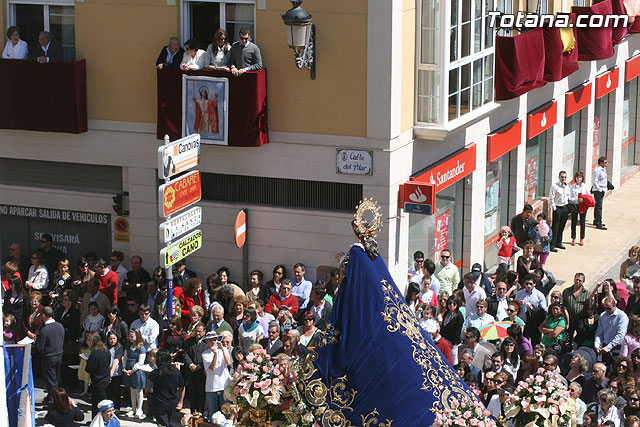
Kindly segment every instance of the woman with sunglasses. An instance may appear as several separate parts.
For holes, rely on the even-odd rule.
[[[95,274],[94,270],[90,266],[88,260],[83,257],[78,260],[76,270],[74,276],[74,281],[72,282],[73,288],[78,294],[80,299],[87,290],[87,286],[88,282],[94,278]]]
[[[229,71],[230,47],[227,34],[225,30],[219,28],[214,35],[212,43],[207,46],[205,57],[205,65],[208,69],[217,70],[224,70]]]
[[[282,280],[286,279],[287,277],[286,269],[284,265],[276,265],[272,272],[272,279],[266,283],[266,296],[265,302],[267,302],[271,296],[279,293],[279,289],[282,282]]]
[[[504,321],[509,321],[513,324],[517,325],[524,329],[525,323],[518,315],[522,307],[520,302],[516,300],[513,300],[508,302],[507,309],[507,317],[501,320]]]
[[[627,328],[627,332],[623,340],[620,353],[620,357],[630,357],[634,350],[640,348],[640,316],[635,315],[631,315],[629,318],[629,323]]]
[[[632,352],[630,358],[632,362],[632,368],[633,374],[637,384],[640,384],[640,347]]]
[[[619,386],[621,390],[620,395],[627,391],[635,388],[636,381],[633,375],[632,364],[631,360],[626,357],[619,357],[614,366],[614,371],[612,375],[612,380],[616,378],[619,382]]]
[[[513,324],[507,328],[507,332],[509,337],[513,338],[516,344],[516,350],[518,354],[521,359],[528,355],[533,355],[533,348],[529,339],[523,335],[523,330],[521,326],[517,324]]]
[[[630,389],[625,394],[625,400],[627,401],[627,405],[624,407],[623,412],[624,418],[628,420],[630,416],[631,417],[636,417],[640,416],[640,396],[637,389]]]
[[[440,334],[453,345],[458,345],[461,341],[461,334],[464,318],[459,309],[459,302],[457,296],[450,296],[446,302],[446,309],[443,314],[442,324]]]
[[[503,369],[510,374],[512,378],[516,378],[520,365],[520,358],[516,349],[516,343],[514,339],[510,337],[506,337],[502,343],[500,347],[500,352],[502,353],[504,362]]]
[[[541,344],[550,347],[559,342],[563,339],[566,333],[567,323],[562,305],[558,303],[552,303],[549,307],[549,314],[539,327],[539,329],[542,335]]]
[[[619,411],[614,404],[617,399],[615,392],[606,388],[598,392],[598,400],[599,404],[596,408],[596,410],[598,425],[603,425],[607,421],[612,421],[616,427],[620,426],[621,419]]]
[[[596,305],[594,301],[590,299],[585,302],[582,312],[580,313],[575,321],[575,327],[576,333],[574,340],[578,347],[587,346],[593,348],[595,335],[598,324],[598,317],[596,313]]]
[[[117,336],[118,342],[122,345],[124,345],[128,334],[128,327],[126,322],[122,321],[119,308],[116,304],[110,304],[106,310],[106,317],[102,328],[100,332],[102,339],[106,344],[108,335],[112,333]]]

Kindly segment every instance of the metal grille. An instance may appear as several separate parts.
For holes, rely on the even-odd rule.
[[[122,191],[122,167],[93,164],[82,164],[62,162],[55,162],[18,159],[0,158],[0,184],[32,187],[53,188],[65,190],[91,192],[113,193]]]
[[[348,212],[353,212],[362,197],[363,188],[361,184],[354,184],[264,177],[220,174],[210,173],[202,173],[202,200],[231,202],[292,208],[301,208]]]

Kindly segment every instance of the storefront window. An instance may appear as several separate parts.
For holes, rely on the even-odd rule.
[[[580,134],[581,126],[582,110],[581,110],[568,117],[565,118],[562,163],[562,170],[566,171],[570,182],[576,171],[580,169],[579,165],[579,161],[581,154]]]
[[[409,258],[411,264],[414,252],[419,250],[423,252],[426,258],[439,261],[440,252],[444,249],[449,249],[452,253],[454,264],[461,260],[463,247],[462,243],[464,211],[464,187],[463,179],[436,194],[436,212],[432,215],[409,214]]]
[[[546,131],[526,141],[525,188],[525,202],[530,204],[541,197],[545,196],[546,168],[546,156],[547,152],[546,147],[547,131]]]
[[[600,156],[607,156],[608,136],[609,93],[601,98],[596,100],[595,104],[594,125],[593,156],[592,154],[592,170],[597,165],[597,161]]]
[[[622,160],[621,165],[621,173],[626,172],[629,168],[635,164],[636,131],[637,109],[638,83],[637,78],[629,82],[626,82],[624,88],[623,115],[623,124],[622,149],[621,156]]]
[[[509,191],[510,186],[509,183],[509,153],[491,162],[487,163],[484,229],[485,250],[484,255],[485,271],[497,266],[497,248],[495,244],[498,238],[500,227],[508,223]]]

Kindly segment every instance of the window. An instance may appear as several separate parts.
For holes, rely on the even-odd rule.
[[[582,153],[582,147],[580,143],[581,129],[582,114],[584,110],[581,110],[568,117],[565,118],[564,131],[562,165],[562,170],[566,171],[568,176],[568,181],[571,181],[576,171],[580,170],[579,163]]]
[[[636,78],[631,81],[625,83],[624,89],[623,110],[623,121],[622,150],[621,172],[624,173],[635,164],[636,134],[637,107],[638,87],[638,79]]]
[[[608,94],[600,98],[595,101],[594,126],[594,135],[592,161],[592,171],[597,166],[597,159],[601,156],[607,156],[608,142],[608,129],[609,107],[609,96],[612,94]]]
[[[488,11],[502,10],[508,13],[511,9],[511,2],[504,0],[452,0],[446,3],[439,0],[419,0],[418,58],[417,71],[416,122],[444,125],[493,101],[494,92],[493,81],[494,51],[493,30],[489,25]]]
[[[30,52],[36,46],[39,32],[44,30],[52,33],[56,41],[62,45],[65,61],[71,61],[75,60],[75,14],[74,1],[64,1],[48,2],[41,4],[31,2],[27,3],[22,3],[15,1],[9,2],[9,21],[12,25],[16,25],[20,29],[21,39],[25,40],[29,45]]]
[[[546,164],[547,148],[546,150],[547,131],[546,131],[526,141],[526,147],[525,183],[525,203],[532,204],[535,200],[545,196],[546,174]]]
[[[232,43],[238,39],[238,33],[241,27],[249,29],[253,41],[256,41],[255,26],[255,5],[253,1],[247,0],[239,0],[234,2],[212,1],[183,1],[183,42],[190,38],[197,39],[202,49],[206,49],[211,42],[216,31],[221,28],[228,32],[229,42]]]

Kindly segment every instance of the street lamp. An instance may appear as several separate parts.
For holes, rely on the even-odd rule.
[[[296,66],[300,69],[304,67],[309,69],[311,74],[311,79],[315,79],[315,67],[316,63],[315,54],[315,25],[311,23],[311,15],[300,7],[302,0],[290,0],[293,7],[284,14],[282,16],[286,29],[287,41],[290,48],[294,51]]]

